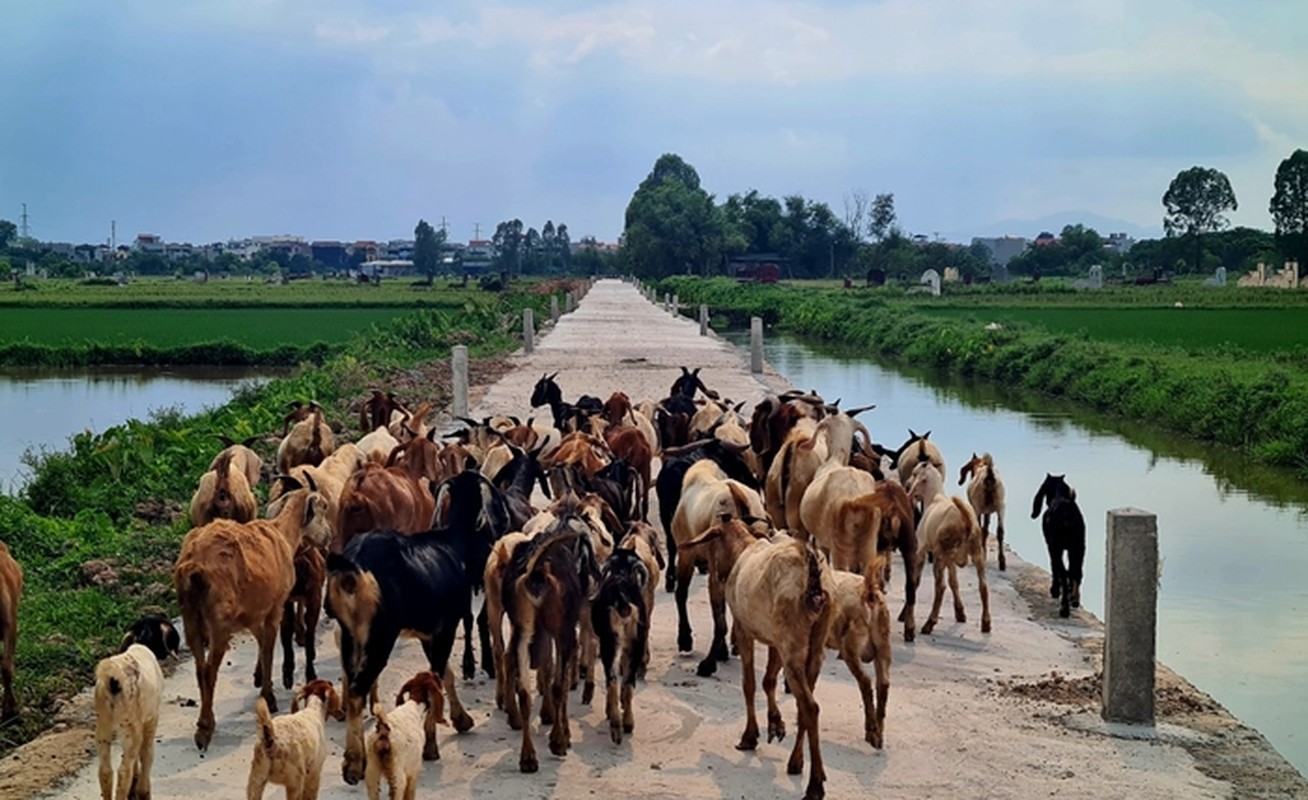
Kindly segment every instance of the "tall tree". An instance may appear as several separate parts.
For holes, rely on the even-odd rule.
[[[565,272],[571,266],[571,244],[570,237],[566,223],[561,223],[556,227],[554,241],[558,260]]]
[[[492,242],[496,255],[496,267],[501,271],[507,270],[513,273],[521,273],[521,246],[523,235],[523,224],[521,220],[516,219],[499,222],[492,238]]]
[[[866,190],[855,189],[844,197],[844,222],[855,240],[861,242],[868,223],[868,216],[870,209],[870,199]]]
[[[431,225],[421,218],[414,230],[415,239],[413,255],[414,266],[420,274],[426,275],[428,285],[432,284],[440,262],[440,252],[445,236],[444,230],[437,232]]]
[[[17,225],[10,220],[0,219],[0,250],[7,248],[8,244],[17,238]]]
[[[1178,173],[1162,198],[1165,209],[1164,227],[1167,236],[1182,235],[1193,238],[1193,271],[1198,272],[1202,267],[1202,234],[1224,228],[1228,223],[1223,213],[1239,208],[1227,176],[1216,169],[1196,166]]]
[[[1269,208],[1275,227],[1277,247],[1284,255],[1297,261],[1303,269],[1308,269],[1308,150],[1296,149],[1294,153],[1280,163],[1275,177],[1274,192]]]
[[[554,271],[556,253],[555,230],[554,224],[551,219],[547,221],[541,230],[540,239],[542,254],[542,262],[545,271],[550,272]]]
[[[709,194],[701,188],[699,178],[694,168],[675,154],[663,154],[637,189],[627,207],[625,217],[623,255],[632,271],[641,276],[661,276],[692,271],[705,273],[720,254],[724,238],[722,217]]]
[[[885,239],[895,225],[896,219],[893,193],[882,193],[876,195],[872,205],[868,227],[869,233],[878,241]]]

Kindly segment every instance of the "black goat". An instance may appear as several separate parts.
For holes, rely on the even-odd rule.
[[[1050,592],[1052,598],[1061,598],[1060,617],[1070,617],[1070,607],[1080,607],[1080,588],[1086,543],[1086,532],[1084,520],[1076,501],[1076,493],[1065,481],[1065,475],[1047,475],[1034,498],[1032,520],[1040,515],[1042,503],[1046,505],[1042,520],[1042,530],[1050,554],[1052,577]],[[1064,567],[1064,552],[1068,560]]]
[[[548,404],[552,413],[555,427],[562,432],[577,430],[589,430],[588,417],[603,413],[603,401],[595,396],[582,395],[574,405],[563,401],[561,389],[555,379],[559,373],[555,371],[554,375],[543,374],[534,386],[530,401],[532,409]]]
[[[180,653],[180,635],[170,619],[162,614],[153,613],[142,616],[132,625],[120,643],[119,652],[123,652],[133,644],[139,644],[149,648],[160,662],[164,661],[170,654],[174,655]]]
[[[597,597],[591,603],[591,621],[599,642],[599,653],[606,679],[606,711],[612,742],[621,744],[623,733],[632,733],[634,726],[632,695],[636,681],[644,667],[648,645],[650,612],[647,603],[645,590],[652,578],[647,567],[635,549],[619,548],[614,550],[602,568]]]
[[[390,530],[376,530],[353,537],[341,553],[328,555],[327,609],[329,616],[339,621],[341,660],[346,680],[347,739],[343,768],[344,781],[354,786],[364,773],[363,708],[399,637],[407,631],[420,637],[431,671],[444,678],[454,727],[462,733],[474,724],[458,699],[449,660],[459,624],[470,616],[472,586],[480,584],[493,539],[486,527],[478,525],[483,505],[466,499],[482,492],[481,476],[468,470],[441,484],[451,495],[447,526],[416,534],[403,534]],[[425,742],[424,758],[440,758],[434,735]]]
[[[713,460],[729,477],[755,489],[759,488],[759,481],[741,455],[746,451],[713,438],[702,440],[677,448],[663,450],[661,457],[663,463],[655,482],[661,520],[667,547],[667,561],[669,565],[676,564],[677,547],[672,532],[672,520],[680,500],[683,480],[687,471],[693,463],[705,459]],[[669,568],[665,580],[666,591],[673,592],[676,587],[676,571]]]
[[[461,473],[444,481],[432,490],[436,500],[432,524],[437,527],[452,525],[452,515],[461,513],[472,519],[478,535],[493,543],[511,529],[511,511],[504,494],[476,470],[476,466],[469,466]],[[486,610],[484,604],[476,616],[480,643],[482,650],[482,667],[488,677],[494,678],[494,664]],[[476,676],[476,661],[471,635],[473,616],[470,608],[464,622],[465,645],[462,662],[462,678],[470,680]],[[483,555],[477,571],[472,577],[473,594],[479,593],[483,587],[485,560]]]
[[[510,445],[513,457],[496,475],[493,482],[496,487],[502,491],[509,515],[508,530],[521,530],[535,513],[530,501],[534,486],[538,484],[546,497],[551,498],[551,491],[546,475],[537,458],[537,453],[525,451],[518,447]]]
[[[625,459],[615,458],[611,462],[600,470],[586,482],[590,490],[599,495],[615,513],[624,530],[629,523],[641,520],[641,500],[645,495],[645,488],[641,477]]]

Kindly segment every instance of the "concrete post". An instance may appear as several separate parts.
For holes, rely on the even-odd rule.
[[[468,350],[465,345],[457,345],[452,348],[452,385],[453,391],[452,408],[453,416],[460,417],[467,417],[469,413]]]
[[[531,353],[534,351],[534,313],[532,307],[524,308],[523,315],[523,326],[524,352]]]
[[[565,298],[565,313],[571,313],[574,309],[574,296],[572,292],[568,292]]]
[[[551,322],[557,323],[559,316],[559,304],[557,295],[552,294],[550,298],[550,308]]]
[[[1130,507],[1110,510],[1107,516],[1107,563],[1105,593],[1105,640],[1103,657],[1102,714],[1106,721],[1152,726],[1156,720],[1154,702],[1157,610],[1156,602],[1159,577],[1156,515]]]
[[[759,317],[751,317],[751,372],[754,374],[759,374],[763,372],[763,320]]]
[[[679,299],[679,295],[675,294],[674,293],[672,301],[672,306],[671,310],[674,317],[679,315],[679,310],[680,306]]]
[[[708,336],[709,320],[708,306],[705,304],[700,304],[699,309],[700,336]]]
[[[665,311],[669,311],[671,307],[671,293],[665,293],[663,303]]]

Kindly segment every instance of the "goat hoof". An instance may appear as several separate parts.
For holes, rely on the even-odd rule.
[[[991,624],[990,620],[982,620],[981,631],[983,633],[991,633]]]
[[[195,743],[200,751],[206,752],[213,735],[213,730],[212,726],[198,726],[194,738]]]
[[[754,751],[757,747],[757,735],[751,736],[743,736],[739,743],[736,745],[736,749],[740,751]]]
[[[906,626],[904,630],[904,638],[905,642],[911,642],[915,640],[915,631],[912,627]]]
[[[262,688],[262,676],[260,670],[256,668],[253,674],[253,684],[254,688]]]
[[[364,768],[361,757],[352,758],[347,754],[342,770],[342,776],[345,783],[352,786],[358,784],[362,779],[364,775]]]
[[[538,771],[539,767],[538,761],[535,755],[520,757],[519,766],[520,772],[525,773],[534,773]]]
[[[715,674],[717,666],[716,660],[710,656],[702,660],[697,667],[696,674],[700,677],[709,677]]]
[[[819,784],[817,787],[809,789],[804,796],[803,800],[824,800],[825,795],[823,787]]]
[[[269,711],[275,714],[278,710],[277,702],[274,694],[273,694],[271,690],[260,694],[267,704]]]
[[[306,682],[311,682],[317,679],[316,671],[312,665],[306,665]],[[290,688],[289,686],[286,688]]]
[[[967,622],[966,613],[960,610],[955,612],[956,622],[963,623]]]
[[[632,733],[634,730],[634,721],[624,721],[622,725],[623,731],[628,734]]]
[[[437,743],[433,741],[424,745],[423,754],[423,761],[440,761],[440,755]]]
[[[595,687],[594,683],[587,682],[584,686],[581,697],[581,703],[588,706],[592,703],[594,695]]]
[[[1006,559],[1001,551],[999,556],[998,563],[998,567],[1000,571],[1006,571]]]
[[[557,737],[551,735],[549,745],[551,753],[557,757],[562,757],[566,756],[568,749],[568,743],[565,737],[561,736]]]
[[[1060,608],[1059,616],[1063,618],[1067,618],[1070,617],[1070,606],[1065,605]]]
[[[675,574],[670,572],[665,582],[665,589],[666,593],[674,593],[676,588],[676,581]]]
[[[865,739],[873,748],[878,750],[882,749],[883,743],[882,735],[880,731],[876,729],[871,729],[866,732]]]
[[[803,771],[803,758],[801,753],[797,756],[799,757],[793,756],[787,761],[787,774],[792,775],[800,775]]]
[[[284,688],[289,690],[293,687],[294,679],[293,672],[287,672],[283,671],[282,681]]]
[[[679,652],[689,652],[693,650],[693,636],[688,632],[678,634],[678,648]]]
[[[452,715],[453,725],[457,733],[464,733],[471,729],[474,725],[474,721],[466,711],[461,709],[457,714]]]
[[[923,635],[930,635],[934,629],[935,625],[936,624],[934,620],[930,620],[922,626],[921,631]]]
[[[486,675],[487,678],[492,680],[496,678],[496,671],[493,663],[484,663],[482,666],[483,671]]]
[[[1059,594],[1059,588],[1057,583],[1052,583],[1050,589],[1050,594],[1051,598],[1058,598]]]
[[[611,722],[609,726],[611,740],[615,745],[619,745],[622,743],[623,735],[623,729],[621,725]]]

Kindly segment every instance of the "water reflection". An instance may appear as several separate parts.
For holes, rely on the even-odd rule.
[[[27,450],[64,449],[72,435],[87,429],[98,432],[132,418],[147,418],[152,411],[174,407],[190,414],[227,401],[235,387],[244,382],[269,378],[268,370],[254,372],[245,368],[198,367],[158,369],[108,368],[79,371],[40,369],[0,369],[0,430],[0,491],[11,493],[18,491],[28,478],[20,459]]]
[[[875,438],[898,446],[911,428],[930,435],[942,447],[955,486],[958,466],[973,452],[991,451],[1008,486],[1007,541],[1025,559],[1048,566],[1038,522],[1029,518],[1033,495],[1046,472],[1065,473],[1074,486],[1089,528],[1083,600],[1089,610],[1103,614],[1104,524],[1108,508],[1135,506],[1157,513],[1163,562],[1159,607],[1159,657],[1263,733],[1302,771],[1308,770],[1308,738],[1299,733],[1308,710],[1308,613],[1308,487],[1289,473],[1255,464],[1234,451],[1185,440],[1144,424],[1091,413],[1054,398],[922,370],[883,365],[857,351],[772,337],[765,346],[767,360],[797,388],[815,389],[828,398],[842,397],[845,405],[879,404],[865,419]]]

